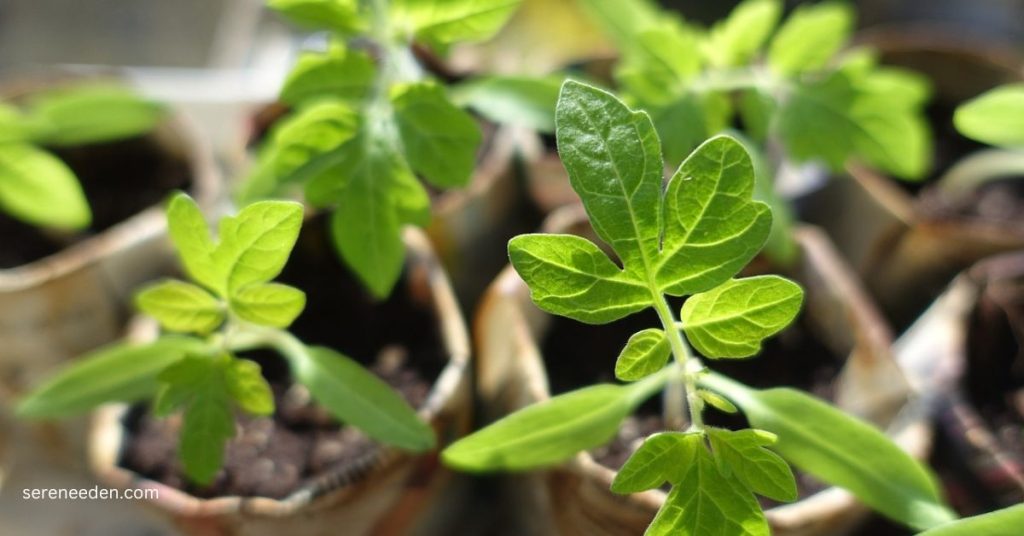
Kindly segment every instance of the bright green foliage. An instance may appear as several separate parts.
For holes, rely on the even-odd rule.
[[[782,75],[793,75],[805,72],[822,70],[845,43],[853,30],[854,14],[850,8],[842,3],[825,3],[814,5],[802,5],[792,13],[773,39],[769,48],[767,60],[770,67]]]
[[[185,194],[177,194],[168,205],[168,228],[186,272],[196,284],[171,279],[156,283],[136,294],[138,308],[156,319],[164,329],[195,336],[161,335],[155,342],[137,346],[119,344],[97,351],[76,361],[22,401],[17,411],[23,417],[50,418],[67,416],[107,402],[152,399],[153,414],[161,417],[180,410],[184,415],[178,452],[187,477],[200,484],[209,484],[223,465],[224,444],[235,435],[235,409],[257,416],[271,415],[275,408],[273,393],[256,362],[236,357],[237,352],[270,347],[288,360],[294,379],[307,387],[312,397],[341,422],[358,427],[371,437],[409,451],[426,451],[434,446],[433,430],[387,384],[344,355],[324,348],[308,347],[284,330],[298,317],[307,303],[303,291],[271,281],[282,271],[295,244],[303,218],[303,207],[298,202],[260,201],[220,220],[219,240],[215,240],[197,204]]]
[[[70,146],[108,142],[143,134],[151,130],[166,115],[163,107],[140,98],[124,88],[101,85],[86,85],[40,93],[29,99],[23,110],[0,102],[0,210],[28,224],[64,230],[80,230],[89,226],[92,218],[88,202],[75,175],[63,162],[39,146]]]
[[[597,235],[612,248],[620,265],[595,244],[578,236],[534,234],[518,236],[509,242],[510,262],[529,287],[534,303],[543,310],[585,322],[606,323],[653,306],[662,326],[636,332],[626,343],[616,365],[616,376],[633,384],[589,386],[525,408],[453,444],[442,453],[446,463],[466,470],[529,469],[557,463],[612,439],[622,421],[642,400],[667,387],[684,394],[691,418],[688,431],[653,434],[625,463],[612,485],[613,492],[630,493],[657,488],[668,482],[673,487],[646,534],[718,534],[769,535],[769,527],[755,495],[782,501],[796,500],[797,492],[789,461],[827,482],[846,487],[871,506],[914,527],[934,526],[947,520],[948,512],[938,499],[926,469],[868,425],[809,397],[790,395],[788,390],[755,391],[708,372],[687,344],[687,340],[707,358],[748,357],[758,352],[763,340],[785,328],[798,314],[804,293],[796,284],[775,275],[732,279],[758,253],[768,236],[772,218],[768,206],[752,199],[756,171],[742,143],[724,135],[707,140],[689,155],[663,189],[663,166],[657,132],[647,113],[635,112],[609,93],[575,82],[564,83],[556,111],[556,136],[561,157]],[[731,431],[703,425],[704,404],[729,412],[743,410],[754,429]],[[665,296],[688,296],[677,322]],[[667,415],[667,423],[684,417]],[[664,366],[671,352],[675,363]]]
[[[878,429],[800,391],[785,388],[755,390],[719,376],[709,376],[702,381],[706,387],[730,398],[744,413],[752,426],[778,435],[778,442],[771,447],[787,460],[818,479],[844,487],[866,504],[891,518],[921,530],[950,521],[954,516],[941,502],[934,478],[927,469],[894,444]]]
[[[139,310],[157,319],[167,329],[178,332],[206,334],[217,328],[224,319],[224,311],[217,299],[201,287],[176,280],[168,280],[149,287],[138,293],[136,297],[136,304]]]
[[[393,18],[397,27],[405,33],[428,43],[440,46],[446,46],[458,42],[482,41],[492,37],[518,7],[522,0],[393,0],[391,4]]]
[[[456,104],[470,108],[492,121],[501,123],[521,125],[546,133],[554,133],[554,112],[562,80],[556,77],[544,78],[535,78],[516,76],[488,76],[462,83],[451,89],[451,97]]]
[[[762,47],[777,25],[782,13],[782,4],[776,0],[752,0],[740,4],[726,19],[714,25],[711,29],[704,44],[706,56],[711,64],[722,67],[731,67],[743,65],[752,60]],[[776,44],[787,30],[783,29],[775,40]],[[793,25],[796,15],[786,24],[787,28]]]
[[[355,0],[270,0],[269,6],[306,26],[333,31],[328,51],[303,54],[281,89],[281,99],[294,107],[261,148],[258,161],[239,194],[247,200],[271,197],[300,186],[310,204],[333,210],[330,227],[338,254],[376,297],[387,297],[401,273],[405,252],[401,237],[402,225],[427,225],[430,215],[429,195],[417,176],[439,188],[464,187],[471,178],[482,136],[475,117],[453,103],[445,88],[429,79],[411,51],[414,42],[430,45],[442,53],[453,43],[488,39],[503,25],[522,0],[395,0],[388,2],[359,2]],[[531,87],[517,84],[512,91],[531,92]],[[537,97],[529,96],[511,102],[525,103]]]
[[[293,369],[300,382],[307,386],[313,396],[341,421],[355,426],[374,439],[412,451],[425,451],[434,447],[435,441],[432,429],[415,414],[404,400],[380,379],[349,358],[337,352],[321,347],[314,347],[293,362]]]
[[[618,472],[611,486],[612,491],[622,494],[634,493],[659,488],[666,482],[676,485],[680,484],[686,476],[686,467],[694,463],[698,449],[704,449],[701,433],[660,432],[649,436],[633,454]]]
[[[709,428],[708,435],[722,473],[728,475],[732,473],[748,488],[753,492],[778,501],[789,502],[797,500],[797,490],[791,469],[782,458],[767,448],[776,443],[778,437],[773,434],[759,430],[749,429],[734,432],[728,430]]]
[[[654,328],[648,328],[632,335],[618,357],[615,368],[615,374],[618,379],[626,381],[635,381],[655,373],[664,367],[667,362],[671,352],[670,345],[664,331]]]
[[[560,395],[517,412],[455,443],[442,453],[445,463],[462,470],[478,472],[498,469],[521,470],[542,467],[561,462],[580,451],[601,445],[612,438],[625,418],[650,394],[651,385],[640,382],[629,386],[597,385]]]
[[[793,282],[777,276],[760,276],[729,281],[708,292],[696,295],[685,303],[680,314],[688,340],[704,355],[713,358],[740,358],[754,356],[760,349],[762,340],[777,333],[790,324],[800,310],[803,296],[803,290]]]
[[[153,396],[157,393],[159,385],[157,377],[166,367],[183,359],[186,355],[205,351],[206,346],[201,341],[188,337],[167,335],[154,342],[141,345],[132,345],[117,343],[101,348],[81,357],[78,364],[51,378],[19,402],[16,413],[22,418],[63,418],[83,413],[100,404],[118,401],[130,402]]]
[[[993,512],[959,520],[923,532],[918,536],[1017,536],[1024,525],[1024,505],[1017,505]]]
[[[770,536],[770,531],[763,513],[753,494],[745,487],[736,474],[724,474],[708,449],[701,443],[694,451],[695,456],[682,465],[682,476],[678,484],[674,485],[665,502],[646,532],[647,536],[701,536],[707,534],[725,534],[740,536]]]
[[[958,130],[967,137],[992,145],[1011,147],[1024,147],[1024,84],[1012,84],[998,87],[983,94],[960,106],[955,112],[954,121]]]
[[[623,45],[623,58],[615,75],[630,99],[653,112],[668,161],[677,163],[702,140],[729,125],[733,111],[722,106],[721,95],[741,91],[739,111],[746,129],[754,139],[781,138],[794,161],[821,160],[838,169],[853,155],[905,179],[919,179],[927,170],[930,154],[926,123],[921,112],[928,90],[921,78],[897,69],[878,67],[872,59],[861,63],[857,72],[835,77],[845,62],[837,60],[849,39],[854,23],[854,12],[844,4],[826,2],[798,7],[774,33],[783,8],[780,0],[747,0],[709,30],[657,18],[630,27],[631,37]],[[920,93],[922,85],[926,89],[920,98],[897,98],[901,95]],[[657,121],[659,115],[673,120]]]

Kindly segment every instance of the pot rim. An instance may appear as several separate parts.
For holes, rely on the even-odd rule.
[[[46,257],[12,268],[0,269],[0,294],[19,292],[63,277],[94,265],[115,252],[129,249],[133,246],[163,236],[166,231],[166,220],[163,213],[163,201],[147,208],[95,235],[82,240]],[[212,210],[219,199],[220,191],[220,174],[209,142],[189,118],[181,112],[173,111],[168,118],[146,135],[154,137],[162,149],[171,154],[180,153],[186,161],[192,178],[189,193],[195,197],[200,206]]]
[[[144,500],[179,517],[202,517],[238,514],[268,517],[283,517],[326,502],[344,502],[357,496],[370,475],[382,476],[397,473],[403,460],[421,457],[436,459],[437,453],[407,454],[393,447],[381,446],[359,461],[356,468],[348,466],[330,471],[305,484],[282,499],[262,497],[226,496],[210,498],[198,498],[182,490],[144,477],[119,465],[120,452],[126,436],[121,420],[130,407],[127,403],[103,405],[94,412],[88,440],[88,460],[91,469],[101,483],[122,489],[157,489],[157,499]],[[421,276],[413,272],[420,269],[430,292],[431,304],[438,319],[438,329],[447,352],[448,362],[431,387],[430,393],[418,413],[436,429],[442,424],[447,410],[458,401],[460,386],[469,372],[470,360],[469,340],[465,325],[446,274],[421,230],[412,226],[404,228],[403,235],[411,278]],[[155,337],[157,325],[148,319],[141,326],[129,330],[133,339]]]

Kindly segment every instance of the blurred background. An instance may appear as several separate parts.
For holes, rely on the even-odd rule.
[[[226,178],[237,172],[239,150],[252,125],[252,114],[257,108],[275,100],[279,86],[301,50],[324,47],[324,37],[301,32],[264,7],[260,0],[0,0],[0,97],[21,80],[67,74],[113,74],[122,77],[143,94],[166,103],[189,118],[199,134],[211,145]],[[16,443],[0,454],[16,461],[7,475],[0,472],[0,536],[35,534],[109,536],[153,536],[174,534],[163,521],[128,501],[25,501],[19,495],[24,488],[91,487],[95,484],[83,467],[71,461],[69,466],[55,466],[44,456],[33,462],[33,453],[20,452]],[[1024,0],[861,0],[856,2],[861,29],[930,28],[981,47],[1021,51],[1024,40]],[[679,11],[687,20],[708,24],[725,16],[737,1],[663,0],[661,4]],[[489,505],[481,503],[466,513],[466,534],[515,534]],[[578,21],[580,33],[548,37],[562,40],[567,59],[572,60],[572,46],[587,48],[601,45],[586,21]],[[452,64],[495,55],[484,45],[474,50],[453,50]],[[543,61],[531,62],[524,59],[530,50],[522,50],[523,58],[508,64],[531,65],[540,72],[548,68]],[[535,11],[546,2],[572,4],[572,0],[524,0]],[[6,429],[7,412],[0,412],[0,435]],[[494,62],[502,70],[502,58]],[[788,8],[801,3],[788,1]]]

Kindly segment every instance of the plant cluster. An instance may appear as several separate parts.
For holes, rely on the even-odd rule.
[[[90,207],[76,176],[59,158],[47,151],[44,147],[56,148],[106,142],[132,137],[148,132],[164,117],[165,111],[162,106],[141,98],[124,88],[102,85],[87,85],[34,94],[22,107],[0,101],[0,210],[21,221],[42,227],[66,230],[79,230],[89,226],[92,218]]]
[[[495,33],[518,5],[520,0],[369,0],[270,0],[269,5],[298,23],[331,32],[328,51],[304,53],[286,80],[279,96],[294,111],[275,127],[242,194],[246,200],[272,195],[292,186],[302,186],[306,201],[317,208],[332,208],[331,231],[339,255],[377,297],[388,296],[399,276],[405,255],[399,231],[404,224],[423,226],[430,221],[430,200],[427,189],[417,180],[417,175],[438,189],[465,186],[471,176],[482,137],[475,117],[452,103],[443,85],[430,77],[414,56],[413,45],[421,42],[441,53],[454,43],[484,40]]]
[[[285,201],[258,201],[219,222],[219,241],[214,241],[196,203],[184,193],[172,198],[167,209],[170,234],[191,282],[167,279],[142,289],[135,297],[139,310],[152,317],[168,332],[145,344],[117,343],[80,358],[23,399],[18,408],[20,417],[53,418],[75,415],[107,402],[151,400],[153,414],[163,417],[179,411],[184,413],[178,453],[188,477],[199,484],[210,484],[223,464],[224,445],[235,433],[234,409],[253,415],[271,415],[275,408],[272,392],[257,363],[238,354],[264,347],[276,351],[288,362],[293,378],[308,389],[313,399],[340,421],[356,427],[374,439],[411,451],[430,450],[435,441],[432,429],[386,384],[351,358],[328,348],[305,345],[286,330],[305,307],[305,293],[293,287],[272,281],[285,266],[303,223],[303,206]]]
[[[688,408],[689,426],[682,430],[668,430],[647,437],[616,475],[611,491],[626,494],[671,485],[667,499],[647,530],[647,534],[770,534],[756,494],[783,502],[797,499],[797,488],[788,462],[826,482],[842,486],[885,515],[921,530],[953,520],[928,470],[892,443],[877,429],[807,394],[788,388],[756,390],[707,369],[700,359],[742,359],[757,355],[763,341],[788,325],[800,310],[803,292],[795,283],[777,276],[734,277],[763,247],[771,226],[771,211],[766,204],[753,200],[754,172],[750,157],[740,143],[724,135],[707,140],[685,159],[663,189],[663,162],[658,135],[648,114],[632,110],[609,93],[572,81],[563,86],[556,113],[556,133],[560,155],[596,233],[615,252],[621,268],[594,243],[578,236],[541,234],[516,236],[508,245],[512,264],[529,287],[533,301],[544,311],[587,323],[605,324],[653,306],[662,325],[638,332],[627,340],[615,366],[615,375],[627,385],[601,384],[566,393],[519,411],[453,444],[442,454],[447,463],[467,470],[528,469],[554,464],[611,440],[624,420],[644,401],[662,389],[682,395],[666,397],[666,423],[679,422],[672,415]],[[708,406],[727,412],[742,411],[752,428],[735,431],[705,425],[704,412]],[[677,318],[665,296],[687,297]]]

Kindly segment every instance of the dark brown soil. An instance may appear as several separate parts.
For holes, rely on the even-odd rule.
[[[80,181],[93,213],[93,222],[89,228],[81,232],[65,233],[43,230],[16,220],[0,211],[0,233],[4,246],[0,251],[0,268],[12,268],[43,258],[103,231],[160,202],[173,190],[187,189],[193,184],[189,164],[181,156],[169,153],[157,143],[153,136],[145,136],[114,142],[51,150],[72,169]]]
[[[328,471],[355,479],[372,459],[378,446],[355,429],[335,423],[322,408],[311,402],[303,388],[292,383],[285,361],[274,354],[260,352],[245,356],[257,360],[274,390],[277,410],[272,418],[254,418],[238,415],[238,435],[227,444],[225,467],[211,486],[200,488],[186,482],[176,455],[176,432],[181,425],[175,417],[156,421],[143,405],[135,408],[126,421],[130,436],[122,456],[122,465],[145,476],[203,497],[229,495],[283,497]],[[373,371],[398,390],[414,407],[420,406],[446,363],[447,356],[440,337],[439,324],[425,296],[409,291],[409,272],[405,273],[391,298],[382,302],[374,301],[338,261],[327,239],[326,218],[319,217],[305,223],[296,250],[279,280],[307,291],[307,308],[293,326],[292,332],[307,343],[331,347],[371,367]]]

